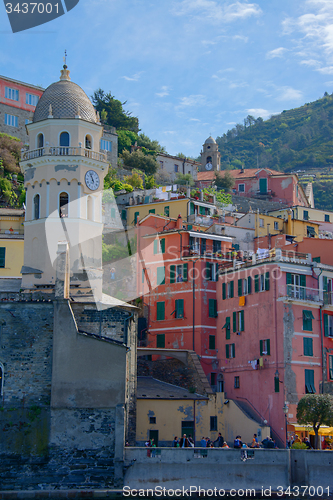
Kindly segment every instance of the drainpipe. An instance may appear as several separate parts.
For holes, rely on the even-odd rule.
[[[321,345],[322,363],[322,375],[321,394],[325,393],[324,392],[324,367],[325,355],[323,341],[323,336],[322,317],[322,310],[323,306],[321,305],[319,309],[320,315],[320,331]]]

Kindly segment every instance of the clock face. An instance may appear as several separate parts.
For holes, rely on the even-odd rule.
[[[100,180],[98,175],[95,171],[91,170],[90,170],[86,172],[85,177],[85,181],[86,185],[89,189],[93,191],[97,189],[99,189],[98,188],[100,184]]]
[[[211,170],[212,168],[212,163],[208,162],[205,166],[206,170]]]

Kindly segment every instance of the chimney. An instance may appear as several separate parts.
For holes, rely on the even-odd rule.
[[[176,225],[176,229],[182,229],[182,218],[181,214],[179,214],[177,220]]]
[[[186,189],[186,197],[189,198],[190,198],[191,188],[188,186]]]

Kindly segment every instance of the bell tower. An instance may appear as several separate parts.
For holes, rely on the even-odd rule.
[[[201,152],[201,171],[220,171],[220,161],[221,155],[218,150],[218,146],[216,142],[212,136],[208,137],[203,145],[203,149]]]
[[[99,117],[86,94],[81,88],[70,80],[68,68],[64,64],[59,81],[50,85],[42,95],[36,107],[33,122],[26,125],[29,138],[29,149],[23,152],[20,165],[23,173],[26,192],[26,206],[24,260],[22,271],[22,288],[28,289],[45,286],[54,285],[58,242],[67,242],[69,247],[71,284],[80,285],[89,278],[90,285],[97,297],[102,295],[102,202],[103,182],[108,170],[107,156],[99,149],[103,130]]]

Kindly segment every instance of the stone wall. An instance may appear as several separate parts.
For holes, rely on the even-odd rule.
[[[24,143],[22,144],[28,143],[28,136],[26,132],[25,123],[25,119],[32,120],[33,116],[32,112],[7,105],[0,102],[0,132],[5,133],[18,138]],[[16,127],[5,125],[5,113],[19,117],[18,118],[18,127]]]

